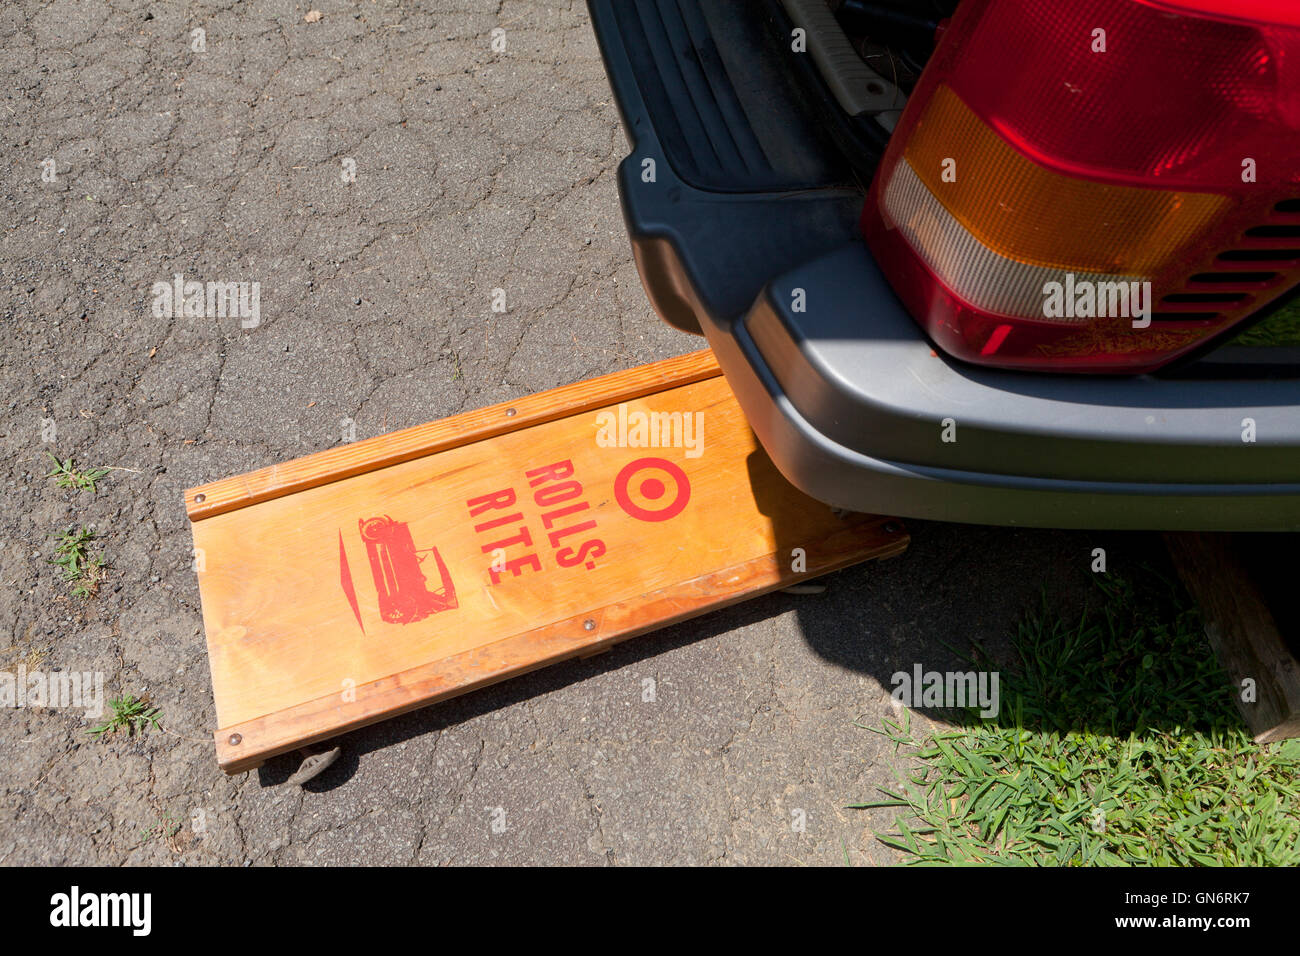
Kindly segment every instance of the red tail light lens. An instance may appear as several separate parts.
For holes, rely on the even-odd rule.
[[[1251,0],[963,0],[906,108],[876,175],[862,218],[863,233],[894,288],[939,346],[965,360],[1006,367],[1106,372],[1139,372],[1157,368],[1242,320],[1300,281],[1300,4]]]

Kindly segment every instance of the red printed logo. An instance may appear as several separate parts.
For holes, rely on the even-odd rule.
[[[627,514],[642,521],[653,522],[665,521],[677,516],[684,510],[690,499],[690,483],[684,471],[673,463],[661,458],[649,457],[635,460],[624,467],[616,478],[614,486],[616,501]]]

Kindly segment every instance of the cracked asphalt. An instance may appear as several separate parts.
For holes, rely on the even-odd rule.
[[[583,3],[496,2],[12,0],[0,9],[4,221],[0,242],[0,426],[5,504],[0,521],[0,670],[102,671],[107,695],[144,694],[162,711],[161,730],[93,739],[81,712],[32,706],[0,712],[0,863],[27,864],[513,864],[893,863],[897,857],[872,836],[890,825],[889,814],[844,809],[890,784],[906,760],[865,727],[893,714],[888,675],[917,663],[940,668],[971,640],[996,648],[1045,585],[1053,601],[1078,601],[1094,546],[1143,553],[1147,538],[913,524],[913,548],[903,557],[834,574],[824,595],[773,595],[346,736],[342,760],[305,789],[285,785],[292,759],[228,779],[216,767],[211,737],[215,719],[182,489],[337,445],[349,426],[362,438],[702,347],[656,320],[642,293],[619,214],[613,171],[627,149]],[[155,315],[151,287],[179,273],[188,279],[260,282],[261,322]],[[95,597],[75,598],[49,562],[53,532],[93,524],[110,566]],[[49,452],[111,470],[95,494],[57,488],[46,476]],[[642,700],[642,678],[656,679],[655,701]],[[494,289],[504,290],[508,312],[491,311]]]

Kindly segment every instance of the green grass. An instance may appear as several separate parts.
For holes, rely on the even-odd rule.
[[[161,729],[159,725],[160,710],[152,706],[145,700],[134,695],[125,695],[110,700],[111,715],[104,723],[87,731],[91,735],[97,737],[123,729],[130,734],[142,729],[147,724],[156,729]]]
[[[911,854],[908,862],[1053,865],[1300,865],[1300,739],[1262,747],[1253,743],[1233,706],[1233,690],[1204,638],[1199,616],[1176,584],[1148,571],[1137,585],[1112,575],[1099,578],[1100,599],[1077,619],[1067,621],[1044,606],[1021,622],[1014,640],[1016,665],[1001,669],[1001,714],[985,721],[971,710],[958,716],[958,728],[919,737],[911,731],[910,713],[877,729],[918,763],[883,800],[852,806],[897,808],[896,832],[876,835],[882,842]],[[999,669],[977,648],[977,667]]]
[[[1265,319],[1228,341],[1228,345],[1252,347],[1300,347],[1300,298],[1296,298]]]
[[[61,461],[50,452],[45,452],[55,466],[45,475],[56,479],[56,486],[62,488],[72,488],[78,490],[89,490],[93,495],[97,490],[97,483],[109,474],[110,468],[78,469],[71,458]]]
[[[70,529],[57,535],[54,556],[48,561],[62,569],[64,581],[71,584],[71,592],[74,597],[91,598],[97,591],[107,564],[102,553],[92,555],[88,547],[98,537],[93,530],[83,527],[78,529]]]
[[[182,823],[173,817],[170,811],[165,813],[149,827],[140,830],[140,845],[146,844],[154,840],[161,840],[174,850],[180,850],[176,845],[176,840],[182,828]]]

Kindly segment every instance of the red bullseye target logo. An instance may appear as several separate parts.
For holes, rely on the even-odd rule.
[[[655,522],[669,520],[682,512],[690,500],[690,483],[685,473],[679,466],[660,458],[647,457],[635,460],[624,467],[615,478],[615,500],[627,514],[642,521]]]

